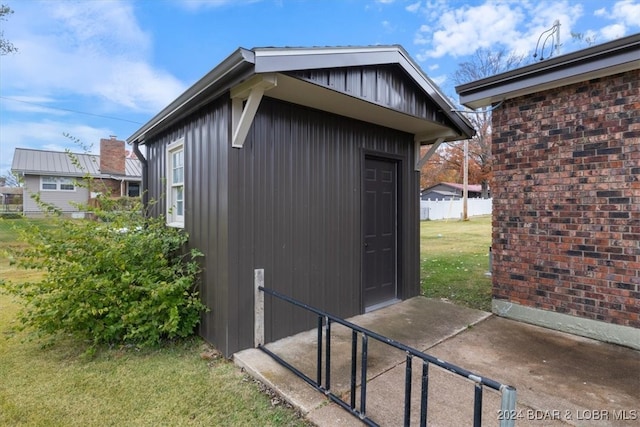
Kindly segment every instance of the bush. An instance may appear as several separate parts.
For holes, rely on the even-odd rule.
[[[22,213],[1,212],[0,212],[0,219],[8,219],[6,220],[13,219],[22,219],[23,217]]]
[[[183,249],[188,236],[180,230],[165,226],[163,218],[148,218],[129,212],[104,212],[97,216],[102,220],[77,220],[54,217],[55,226],[39,227],[36,223],[22,230],[22,237],[29,245],[12,249],[12,262],[23,268],[43,270],[44,275],[41,281],[24,283],[0,281],[0,290],[20,298],[25,304],[18,317],[24,327],[31,327],[39,334],[68,334],[89,341],[93,344],[121,344],[152,345],[164,340],[192,335],[205,306],[201,303],[197,290],[199,267],[196,259],[202,254],[195,250],[185,253]]]

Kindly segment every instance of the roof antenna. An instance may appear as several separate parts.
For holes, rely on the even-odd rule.
[[[548,33],[544,38],[540,51],[540,61],[544,60],[544,51],[547,41],[555,36],[555,45],[552,45],[552,49],[548,58],[552,57],[555,50],[555,54],[559,54],[560,44],[560,24],[559,20],[555,20],[552,27],[542,32],[538,39],[533,57],[537,58],[538,54],[538,50],[540,42],[545,34]]]

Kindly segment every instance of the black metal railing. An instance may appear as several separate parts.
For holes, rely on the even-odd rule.
[[[258,286],[260,291],[316,314],[318,318],[317,329],[317,359],[316,380],[313,379],[271,351],[262,344],[257,344],[259,348],[310,385],[327,396],[334,402],[370,426],[379,426],[376,422],[367,416],[367,363],[369,338],[406,352],[404,411],[404,426],[410,426],[412,383],[412,362],[414,358],[422,359],[420,414],[420,426],[427,426],[429,365],[433,364],[437,366],[474,382],[474,411],[473,427],[481,426],[483,386],[501,392],[500,427],[514,427],[514,419],[509,414],[515,414],[516,394],[515,388],[475,374],[467,370],[422,352],[345,320],[303,303],[273,290]],[[352,330],[351,357],[350,399],[348,403],[331,391],[331,323],[337,323]],[[357,386],[357,364],[358,334],[362,335],[360,386],[360,404],[356,406]],[[324,367],[325,379],[322,385],[323,359],[324,350]],[[323,350],[323,328],[325,337],[325,344]]]

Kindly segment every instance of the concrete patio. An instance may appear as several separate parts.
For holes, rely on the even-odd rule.
[[[517,322],[442,301],[417,297],[388,307],[349,319],[349,321],[480,375],[517,388],[516,426],[637,426],[640,422],[640,351]],[[260,350],[250,349],[234,354],[235,363],[276,391],[317,426],[360,426],[361,421],[331,401]],[[405,377],[405,353],[370,339],[369,346],[366,413],[369,418],[384,426],[402,425],[403,418]],[[472,424],[474,387],[471,381],[432,365],[429,372],[428,426],[459,426]],[[266,345],[269,349],[312,378],[316,377],[317,331],[312,330]],[[351,350],[351,331],[333,323],[331,335],[331,391],[349,402]],[[500,393],[484,387],[482,425],[499,425]],[[420,412],[420,379],[422,363],[413,359],[411,425],[418,425]],[[360,406],[358,389],[356,409]]]

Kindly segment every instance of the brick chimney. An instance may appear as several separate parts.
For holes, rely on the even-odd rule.
[[[125,142],[116,139],[116,136],[110,136],[110,139],[100,139],[100,172],[104,174],[110,174],[125,175],[125,159],[126,155],[125,148]]]

